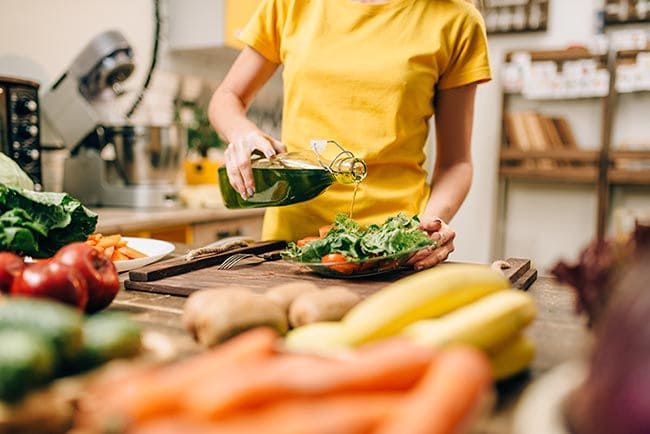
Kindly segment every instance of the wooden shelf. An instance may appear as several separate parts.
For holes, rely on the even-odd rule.
[[[640,170],[618,169],[609,169],[609,179],[611,184],[626,185],[643,185],[650,186],[650,170]]]
[[[610,153],[610,160],[623,159],[639,159],[646,160],[644,159],[650,160],[650,149],[646,150],[612,150]]]
[[[487,34],[490,36],[509,35],[514,34],[523,34],[538,33],[542,33],[548,31],[547,26],[543,26],[534,29],[532,28],[517,29],[505,30],[495,30],[487,31]]]
[[[597,95],[589,96],[584,96],[570,97],[566,96],[560,97],[533,98],[529,98],[524,96],[521,92],[516,92],[511,91],[507,92],[504,92],[505,95],[511,97],[515,96],[523,98],[529,101],[551,102],[558,101],[575,101],[596,100],[600,100],[604,99],[608,97],[608,95],[602,96],[595,96]]]
[[[501,176],[511,180],[543,181],[546,182],[567,182],[585,184],[595,184],[598,177],[598,169],[595,167],[555,167],[547,169],[522,167],[514,167],[502,166],[499,171]]]
[[[523,52],[529,53],[532,61],[553,61],[560,62],[580,60],[591,59],[597,59],[604,63],[607,61],[607,54],[597,54],[590,52],[587,48],[581,47],[574,47],[563,50],[549,50],[545,51],[523,50],[518,50],[511,52],[506,55],[506,62],[510,62],[512,58],[513,54]]]
[[[617,51],[617,58],[620,59],[631,59],[636,58],[637,54],[643,53],[650,52],[650,45],[649,45],[645,47],[647,48],[642,49],[626,50],[621,50]]]
[[[512,161],[530,159],[548,159],[568,161],[594,162],[598,161],[599,155],[599,151],[595,150],[571,149],[563,149],[536,151],[525,151],[516,149],[502,148],[501,151],[501,161]]]
[[[630,24],[646,24],[650,23],[650,18],[634,18],[625,20],[621,20],[617,18],[607,17],[605,19],[605,26],[622,26]]]

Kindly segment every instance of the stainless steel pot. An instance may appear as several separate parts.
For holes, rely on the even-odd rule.
[[[182,161],[186,152],[186,137],[182,128],[175,126],[136,126],[127,125],[119,126],[102,127],[103,132],[101,151],[102,159],[106,162],[107,182],[112,183],[123,183],[127,185],[145,185],[168,184],[174,183],[182,168]]]

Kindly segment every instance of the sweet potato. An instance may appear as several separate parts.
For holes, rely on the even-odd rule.
[[[307,281],[295,281],[276,286],[267,291],[264,295],[282,308],[284,312],[288,312],[291,304],[298,297],[303,294],[320,291],[319,289],[314,283]]]
[[[353,307],[361,301],[361,297],[357,294],[343,287],[330,287],[320,291],[305,293],[297,297],[290,306],[289,313],[289,318],[290,322],[293,327],[299,327],[308,324],[319,322],[339,321]]]
[[[425,372],[434,356],[432,350],[402,341],[392,341],[377,344],[354,353],[344,359],[327,359],[313,356],[299,355],[286,355],[264,360],[240,364],[228,372],[217,373],[187,388],[187,392],[183,400],[186,411],[200,418],[220,417],[248,407],[263,405],[276,400],[312,396],[320,396],[337,393],[405,390],[413,386]]]
[[[264,296],[242,288],[233,288],[220,290],[204,290],[193,293],[188,299],[184,307],[183,320],[186,327],[199,343],[205,347],[213,346],[247,330],[257,327],[263,326],[272,328],[281,334],[287,333],[288,327],[286,314],[274,303]]]
[[[472,420],[489,392],[491,384],[491,368],[489,362],[484,354],[472,348],[457,347],[445,351],[439,354],[420,383],[397,407],[394,412],[374,434],[452,434],[462,432]]]

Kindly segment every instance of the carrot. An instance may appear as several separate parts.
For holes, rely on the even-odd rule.
[[[116,235],[112,235],[103,237],[99,239],[97,245],[101,247],[107,248],[108,247],[115,246],[121,239],[121,235],[117,234]]]
[[[403,394],[394,392],[392,393],[382,393],[338,395],[316,398],[300,398],[278,402],[262,407],[236,413],[230,416],[216,420],[200,422],[194,419],[172,419],[140,425],[128,433],[133,434],[170,434],[174,433],[221,434],[368,434],[388,416]]]
[[[324,238],[327,234],[332,228],[332,225],[327,225],[319,228],[319,234],[320,238]]]
[[[403,341],[391,341],[364,349],[346,359],[337,360],[297,354],[280,356],[265,360],[243,363],[229,371],[203,379],[187,388],[187,392],[183,400],[186,411],[200,418],[209,418],[230,414],[240,409],[266,404],[275,400],[349,392],[405,390],[413,386],[425,372],[434,356],[431,350]]]
[[[139,251],[135,249],[131,248],[127,246],[125,246],[118,249],[122,254],[129,258],[134,259],[146,257],[146,255]]]
[[[190,385],[208,380],[214,375],[224,371],[228,372],[243,361],[247,361],[267,358],[274,352],[274,348],[278,335],[270,329],[258,328],[240,335],[232,339],[215,349],[175,364],[154,371],[148,374],[136,378],[119,388],[106,388],[105,392],[108,396],[107,402],[116,404],[110,410],[114,413],[122,413],[131,420],[138,421],[154,418],[161,415],[172,414],[179,409],[180,404],[179,397]]]
[[[130,258],[121,252],[121,249],[119,249],[114,251],[112,257],[111,255],[111,260],[114,261],[128,260],[132,259]]]
[[[470,422],[489,391],[492,379],[491,368],[488,360],[480,351],[470,348],[456,347],[440,353],[423,379],[396,409],[395,411],[374,434],[449,434],[461,432]]]

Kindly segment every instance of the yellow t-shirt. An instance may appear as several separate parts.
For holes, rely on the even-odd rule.
[[[283,64],[284,96],[282,141],[290,151],[309,151],[310,139],[333,139],[368,163],[368,175],[360,187],[353,216],[363,224],[378,223],[401,211],[414,215],[422,211],[428,198],[429,190],[423,165],[425,158],[424,149],[428,134],[428,121],[434,113],[433,100],[436,89],[447,89],[489,80],[490,70],[484,24],[478,11],[464,0],[394,0],[380,4],[359,3],[348,0],[263,0],[255,14],[240,36],[241,40],[273,63]],[[335,184],[319,197],[307,202],[267,210],[264,221],[263,238],[293,240],[316,234],[318,227],[332,223],[337,213],[349,211],[354,186]]]

